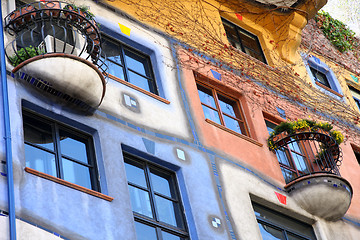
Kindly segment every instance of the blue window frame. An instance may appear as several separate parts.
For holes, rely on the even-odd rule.
[[[125,168],[133,211],[135,220],[135,227],[138,240],[157,240],[159,239],[184,240],[188,239],[188,234],[186,229],[185,218],[183,214],[182,205],[178,189],[175,173],[146,161],[128,153],[124,153]]]
[[[360,91],[354,88],[355,87],[348,86],[351,93],[356,104],[359,111],[360,111]]]
[[[318,58],[314,56],[309,56],[303,55],[304,59],[306,59],[307,63],[308,64],[305,64],[309,74],[313,82],[319,90],[323,91],[323,92],[336,98],[341,99],[343,94],[342,95],[341,87],[335,75],[331,69],[323,62]]]

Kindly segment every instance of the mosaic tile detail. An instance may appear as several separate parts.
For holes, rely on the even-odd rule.
[[[155,152],[155,142],[145,138],[142,138],[143,141],[146,149],[148,153],[152,154],[153,156]]]
[[[286,115],[285,110],[278,107],[276,107],[277,111],[281,118],[286,119]]]
[[[280,203],[284,204],[284,205],[288,204],[286,203],[287,201],[287,197],[284,195],[277,192],[275,192],[276,195]]]
[[[125,102],[126,105],[133,108],[137,108],[138,103],[137,103],[136,99],[126,94],[124,94],[124,98]]]
[[[221,81],[221,74],[211,69],[212,74],[214,78],[220,81]]]
[[[177,148],[176,150],[177,154],[177,157],[181,160],[185,161],[186,159],[185,152],[182,150]]]
[[[221,220],[218,218],[212,218],[212,226],[215,228],[219,228],[221,225]]]

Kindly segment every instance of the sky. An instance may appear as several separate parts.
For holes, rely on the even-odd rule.
[[[341,21],[345,23],[349,28],[355,32],[358,37],[360,36],[360,0],[328,0],[328,3],[321,9],[329,13],[332,17]]]

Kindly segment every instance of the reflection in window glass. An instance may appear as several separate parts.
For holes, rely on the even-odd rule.
[[[87,188],[99,191],[98,181],[96,175],[95,160],[93,154],[93,148],[91,138],[79,132],[71,130],[64,126],[52,120],[44,119],[41,117],[24,111],[23,114],[24,141],[25,145],[25,154],[26,166],[33,169],[81,186]]]
[[[247,129],[243,117],[243,115],[237,101],[231,98],[219,93],[216,89],[212,89],[203,85],[198,83],[197,86],[200,100],[205,118],[210,120],[231,130],[244,135],[248,135]]]
[[[156,240],[158,239],[156,233],[156,229],[147,225],[143,224],[139,222],[135,222],[135,226],[137,238],[137,240]]]
[[[108,68],[108,73],[112,76],[128,82],[140,88],[155,94],[158,94],[158,92],[154,75],[152,69],[151,61],[149,56],[132,48],[110,38],[106,36],[102,36],[103,41],[103,45],[102,49],[106,56],[106,61]]]
[[[311,226],[307,224],[272,210],[266,207],[253,203],[253,206],[263,240],[292,239],[296,240],[299,239],[316,240],[314,232]]]
[[[184,240],[188,239],[188,234],[185,230],[184,218],[182,214],[181,206],[174,173],[148,163],[128,154],[124,154],[125,167],[131,201],[132,208],[134,215],[137,229],[138,239],[152,239],[173,240]],[[145,232],[149,232],[149,238],[145,238],[146,236]],[[154,232],[162,236],[152,234]],[[138,231],[142,231],[143,228],[144,233]]]
[[[226,35],[230,44],[234,47],[251,56],[265,63],[266,63],[266,61],[259,41],[257,36],[249,32],[230,22],[224,19],[222,19]]]

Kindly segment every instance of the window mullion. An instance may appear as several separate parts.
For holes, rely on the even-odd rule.
[[[59,129],[58,124],[54,123],[55,124],[52,124],[53,137],[55,152],[55,158],[58,178],[64,179],[63,171],[62,166],[62,160],[60,142]]]
[[[126,60],[125,59],[125,55],[124,48],[121,44],[117,45],[120,47],[121,54],[120,57],[123,63],[124,75],[125,81],[129,82],[130,77],[129,76],[129,70],[127,66]]]
[[[218,114],[219,114],[220,122],[221,120],[221,125],[225,126],[225,122],[223,116],[220,106],[219,101],[216,90],[214,89],[212,89],[211,88],[212,92],[215,102]]]
[[[239,33],[240,29],[236,26],[234,24],[236,34],[238,39],[238,41],[240,44],[242,52],[246,53],[244,45],[243,46],[242,40]]]
[[[147,183],[148,190],[150,195],[150,202],[152,210],[153,215],[155,220],[158,221],[159,221],[158,215],[156,207],[155,199],[155,195],[153,191],[153,188],[150,175],[150,169],[147,163],[145,163],[145,176]]]

